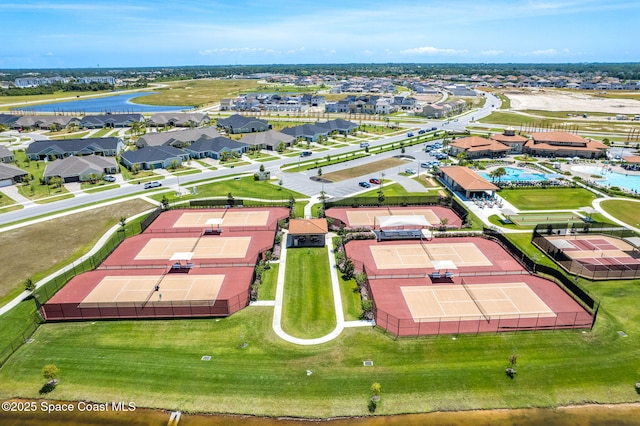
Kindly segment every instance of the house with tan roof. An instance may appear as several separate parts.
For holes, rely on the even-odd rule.
[[[509,153],[511,149],[510,147],[498,141],[477,136],[471,136],[457,139],[449,144],[449,151],[451,155],[455,156],[462,152],[466,153],[466,159],[472,159],[486,157],[494,158],[498,157],[502,157]]]
[[[589,158],[593,159],[597,158],[606,157],[609,147],[601,142],[590,139],[586,139],[571,133],[559,131],[551,131],[549,132],[539,132],[530,134],[530,139],[524,145],[524,152],[535,156],[552,157],[574,157]]]
[[[328,224],[326,219],[291,219],[289,223],[289,227],[287,239],[287,247],[323,247],[325,244],[325,238],[328,231]]]
[[[464,194],[466,198],[481,197],[488,195],[493,196],[499,188],[480,176],[469,168],[460,166],[446,166],[440,168],[439,173],[441,178],[452,190],[460,192]]]

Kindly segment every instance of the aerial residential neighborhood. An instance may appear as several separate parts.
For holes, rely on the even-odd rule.
[[[639,7],[633,3],[541,6],[519,1],[503,4],[368,3],[366,7],[327,1],[320,10],[303,3],[283,5],[241,2],[214,7],[201,2],[109,3],[70,0],[64,4],[45,1],[0,6],[6,23],[0,30],[6,43],[0,49],[0,397],[1,424],[291,424],[321,422],[328,425],[433,424],[635,424],[640,413],[639,320],[640,284],[640,72],[633,30]]]

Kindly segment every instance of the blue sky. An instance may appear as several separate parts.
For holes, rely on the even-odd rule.
[[[257,64],[418,62],[423,63],[510,63],[639,62],[640,56],[637,28],[640,22],[640,2],[636,0],[512,0],[334,1],[257,0],[213,1],[50,0],[1,0],[0,5],[0,68],[50,68]]]

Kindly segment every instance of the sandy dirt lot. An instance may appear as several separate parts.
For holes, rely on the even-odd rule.
[[[628,115],[640,115],[640,101],[629,99],[611,99],[596,97],[590,95],[583,92],[553,91],[527,91],[520,90],[511,92],[505,92],[505,94],[511,101],[511,110],[535,110],[558,111],[599,112]]]

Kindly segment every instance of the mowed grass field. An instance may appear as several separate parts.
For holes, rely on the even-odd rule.
[[[131,100],[136,103],[151,105],[186,106],[192,106],[208,104],[221,101],[221,99],[234,97],[243,92],[256,90],[258,86],[258,80],[227,80],[199,79],[162,83],[169,87],[163,88],[152,88],[159,93],[140,97]]]
[[[640,291],[639,282],[589,283],[589,290],[602,300],[602,307],[594,331],[548,331],[460,336],[454,340],[449,336],[395,340],[376,329],[346,329],[338,339],[319,346],[303,347],[286,343],[275,336],[271,328],[272,307],[250,307],[225,319],[154,321],[109,321],[45,324],[34,335],[34,342],[23,346],[0,371],[0,397],[38,397],[42,384],[41,369],[44,364],[55,363],[60,369],[60,384],[47,398],[96,401],[135,400],[138,406],[194,411],[322,417],[349,415],[366,415],[371,383],[378,382],[382,385],[382,398],[376,414],[385,414],[482,408],[549,407],[590,402],[609,403],[640,401],[634,387],[639,375],[640,344],[633,336],[640,334],[640,314],[636,306]],[[512,354],[517,354],[516,377],[509,380],[504,371]],[[363,367],[362,360],[374,360],[374,367]],[[204,355],[213,356],[209,363],[199,360]],[[620,337],[618,330],[624,330],[630,337]],[[243,341],[249,344],[243,349],[239,347]]]
[[[295,337],[304,338],[315,338],[324,336],[333,330],[336,325],[336,320],[331,282],[327,247],[317,247],[309,248],[301,247],[287,249],[282,322],[282,329],[287,333]]]
[[[133,200],[94,209],[89,213],[77,213],[0,233],[0,255],[4,261],[0,263],[0,303],[5,304],[10,296],[24,291],[23,282],[29,277],[35,282],[76,259],[88,251],[109,228],[117,224],[121,217],[129,217],[153,208],[152,204],[142,200]]]
[[[529,188],[527,189],[503,189],[498,192],[499,195],[519,209],[524,210],[541,210],[564,209],[576,209],[587,206],[591,206],[592,201],[598,197],[592,192],[582,188]]]
[[[323,178],[336,182],[341,181],[368,174],[371,174],[371,177],[380,177],[376,175],[377,172],[391,168],[409,164],[407,160],[396,158],[389,158],[387,159],[381,160],[369,163],[368,164],[344,169],[339,171],[323,174]]]
[[[640,202],[631,200],[605,200],[600,203],[600,206],[608,213],[614,217],[633,227],[640,227]]]

